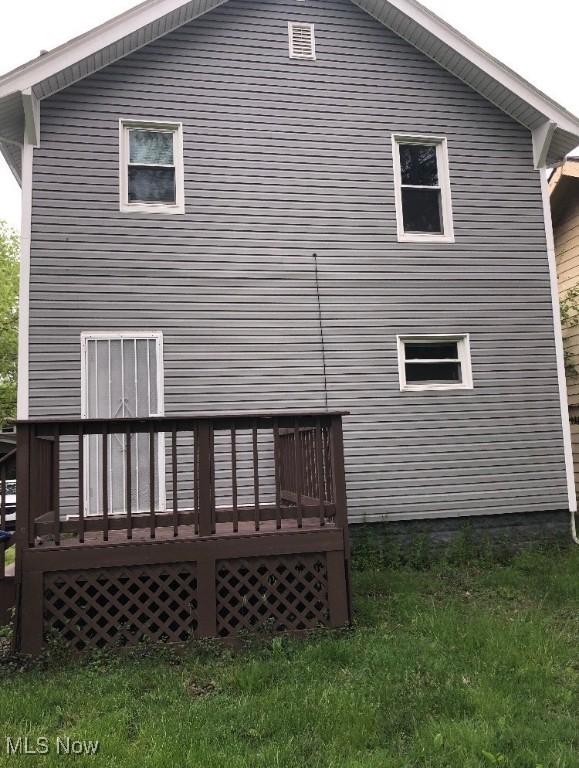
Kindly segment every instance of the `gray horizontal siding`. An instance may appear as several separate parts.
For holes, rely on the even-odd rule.
[[[309,408],[346,408],[346,447],[351,520],[551,510],[567,506],[548,270],[540,186],[528,131],[346,0],[320,0],[311,5],[255,0],[232,1],[42,103],[42,143],[35,153],[31,285],[30,383],[31,415],[80,413],[80,332],[84,330],[159,329],[165,336],[165,411]],[[445,135],[448,139],[456,243],[435,245],[397,243],[390,136],[395,131]],[[184,128],[186,215],[149,217],[118,212],[118,119],[122,117],[180,120]],[[400,393],[398,381],[396,333],[471,333],[474,391]],[[315,22],[318,61],[294,62],[287,56],[287,20]],[[312,252],[317,252],[328,391],[326,395]],[[74,468],[64,466],[68,482],[74,484]]]

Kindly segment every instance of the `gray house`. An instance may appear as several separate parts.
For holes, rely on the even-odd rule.
[[[182,477],[197,473],[196,457],[172,469],[169,419],[178,415],[309,414],[322,423],[326,413],[342,413],[349,523],[459,518],[558,521],[576,509],[553,248],[545,171],[579,143],[578,120],[413,0],[149,0],[133,10],[0,78],[0,148],[23,189],[19,419],[45,437],[52,421],[61,449],[57,518],[86,520],[152,509],[153,516],[171,511]],[[219,523],[219,489],[240,469],[240,494],[273,494],[275,461],[263,460],[264,475],[255,486],[251,465],[273,441],[248,433],[238,468],[224,470],[225,441],[212,442],[213,508]],[[137,418],[166,428],[135,439],[127,472],[127,437],[113,434],[115,422]],[[292,498],[322,501],[323,493],[305,492],[297,473]],[[109,427],[69,427],[85,419]],[[80,489],[74,451],[82,450]]]

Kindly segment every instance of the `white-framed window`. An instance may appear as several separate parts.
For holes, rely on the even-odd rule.
[[[160,331],[130,331],[122,332],[104,331],[100,332],[82,332],[81,337],[81,418],[110,418],[159,416],[164,414],[163,337]],[[131,449],[131,509],[134,513],[150,511],[149,435],[143,433],[133,435]],[[108,435],[108,508],[111,514],[126,513],[126,438],[122,435]],[[100,435],[85,436],[85,514],[90,515],[102,514],[103,506],[102,445]],[[159,433],[156,460],[156,507],[161,510],[165,508],[165,482],[164,435]]]
[[[315,60],[316,58],[314,25],[309,23],[295,22],[288,22],[289,52],[290,58]]]
[[[472,389],[473,385],[470,351],[470,342],[468,333],[459,335],[443,335],[397,336],[400,387],[401,391]]]
[[[454,242],[454,235],[447,142],[446,137],[393,134],[392,139],[395,194],[398,240],[402,242]]]
[[[120,124],[120,211],[134,212],[184,214],[184,183],[182,123],[136,120],[121,119]]]

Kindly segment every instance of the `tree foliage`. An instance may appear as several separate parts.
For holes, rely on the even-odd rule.
[[[0,427],[4,425],[8,419],[16,417],[18,322],[19,257],[20,243],[18,233],[5,222],[0,220]]]

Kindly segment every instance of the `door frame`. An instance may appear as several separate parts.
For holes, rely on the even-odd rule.
[[[121,331],[112,330],[108,331],[81,331],[81,418],[88,418],[88,341],[151,340],[156,341],[157,359],[157,400],[158,408],[157,413],[148,415],[153,416],[164,416],[164,358],[163,335],[162,331],[126,330]],[[161,512],[166,510],[165,433],[158,433],[158,464],[157,471],[159,506]],[[83,503],[85,516],[90,516],[89,511],[89,464],[87,460],[84,464],[84,496]],[[89,436],[85,436],[85,456],[89,455],[88,441]],[[126,514],[126,510],[122,513],[109,512],[111,516],[118,514]],[[133,512],[133,514],[147,514],[145,513]]]

